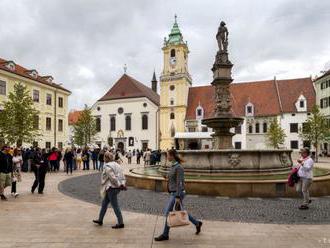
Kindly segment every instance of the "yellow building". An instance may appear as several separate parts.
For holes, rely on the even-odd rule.
[[[178,26],[177,21],[175,16],[175,21],[170,33],[168,39],[164,38],[163,53],[163,70],[160,79],[160,149],[169,149],[175,146],[174,141],[175,132],[184,132],[185,128],[184,124],[187,107],[188,93],[192,81],[188,71],[188,56],[189,50],[186,42],[183,41],[183,37]]]
[[[68,144],[68,97],[71,93],[70,91],[62,87],[61,84],[54,83],[52,76],[40,76],[36,70],[29,70],[21,66],[16,64],[12,61],[5,60],[0,58],[0,110],[2,107],[2,102],[6,100],[8,95],[13,90],[15,83],[21,83],[27,86],[31,94],[35,107],[40,113],[36,122],[36,124],[40,130],[41,136],[35,142],[35,144],[42,148],[50,148],[55,146],[60,148]],[[32,145],[30,144],[22,144],[25,145]]]

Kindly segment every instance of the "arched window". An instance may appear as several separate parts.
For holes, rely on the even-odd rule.
[[[253,133],[253,127],[254,126],[250,125],[248,127],[248,133]]]
[[[268,126],[266,122],[264,123],[263,124],[263,132],[266,133],[267,133],[268,129]]]
[[[255,128],[255,132],[258,133],[260,132],[260,124],[258,123],[256,123]]]
[[[128,114],[125,118],[125,128],[127,131],[131,130],[131,116],[129,115]]]
[[[174,113],[170,113],[170,118],[171,120],[175,119],[175,114]]]
[[[175,50],[176,49],[172,49],[170,53],[171,58],[172,57],[175,57],[176,54],[174,53],[176,53]]]
[[[171,132],[171,137],[174,137],[175,135],[175,127],[172,125],[170,132]]]
[[[116,129],[116,120],[115,116],[112,116],[110,119],[110,131],[115,131]]]
[[[98,117],[96,119],[96,131],[99,132],[101,131],[101,119],[102,118]]]
[[[170,105],[174,105],[174,99],[172,97],[170,100]]]
[[[148,115],[144,114],[142,116],[142,128],[143,130],[147,130],[148,128]]]

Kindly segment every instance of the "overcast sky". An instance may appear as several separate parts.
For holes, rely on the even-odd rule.
[[[229,46],[230,58],[234,65],[233,77],[236,82],[271,79],[276,75],[277,79],[313,76],[330,67],[330,0],[324,0],[275,0],[271,1],[257,0],[251,1],[165,0],[0,0],[0,57],[17,63],[29,68],[37,69],[40,74],[53,75],[55,81],[72,91],[69,102],[69,109],[82,108],[85,103],[91,105],[104,94],[123,73],[124,63],[128,66],[128,74],[149,86],[154,68],[159,78],[162,67],[162,46],[164,37],[168,35],[174,21],[174,13],[178,15],[179,26],[190,49],[189,60],[189,69],[193,79],[193,85],[204,85],[210,83],[212,75],[210,69],[213,63],[217,48],[215,37],[220,21],[224,19],[229,30]]]

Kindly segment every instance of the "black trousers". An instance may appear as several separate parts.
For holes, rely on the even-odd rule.
[[[38,186],[38,193],[43,193],[44,188],[45,184],[45,180],[46,172],[47,172],[46,168],[41,167],[37,168],[38,167],[34,167],[33,170],[35,176],[35,180],[32,186],[32,191],[33,193]]]
[[[73,166],[73,161],[71,160],[69,161],[67,161],[66,170],[67,175],[69,173],[69,169],[71,174],[72,174]]]
[[[11,193],[16,193],[16,188],[17,182],[15,181],[13,181],[11,187]]]
[[[50,160],[52,161],[48,161],[50,162],[51,170],[52,171],[57,171],[58,170],[57,165],[57,160]]]

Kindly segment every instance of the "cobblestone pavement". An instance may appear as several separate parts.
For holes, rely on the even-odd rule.
[[[210,220],[232,221],[237,222],[264,223],[291,224],[330,224],[330,197],[326,197],[314,198],[309,211],[302,211],[297,209],[301,201],[300,199],[288,198],[277,198],[273,199],[261,198],[236,198],[210,197],[191,195],[188,194],[184,202],[187,210],[192,214],[198,218]],[[124,210],[157,215],[161,214],[168,198],[168,194],[164,193],[138,189],[133,188],[129,188],[128,191],[122,192],[119,197],[120,204]],[[59,190],[65,194],[85,201],[99,205],[101,201],[99,194],[100,173],[65,180],[59,184]]]
[[[102,228],[95,225],[90,221],[98,216],[99,206],[85,201],[81,201],[65,195],[58,191],[58,184],[64,180],[91,173],[92,172],[75,172],[73,176],[68,176],[63,173],[47,174],[44,195],[31,194],[30,190],[33,180],[33,175],[29,173],[23,175],[23,181],[18,184],[19,197],[15,199],[10,196],[7,202],[0,201],[0,248],[22,247],[27,248],[89,248],[94,247],[107,248],[111,247],[120,248],[181,247],[198,248],[236,247],[253,248],[259,247],[268,248],[282,248],[295,247],[303,248],[330,247],[330,225],[302,225],[245,223],[203,220],[203,229],[200,235],[194,235],[194,226],[188,226],[171,230],[170,241],[158,243],[153,241],[153,237],[161,233],[164,225],[164,218],[160,215],[155,215],[123,211],[125,229],[115,230],[110,228],[116,221],[112,210],[107,212]],[[6,189],[8,195],[10,189]],[[145,202],[146,206],[151,205]]]

